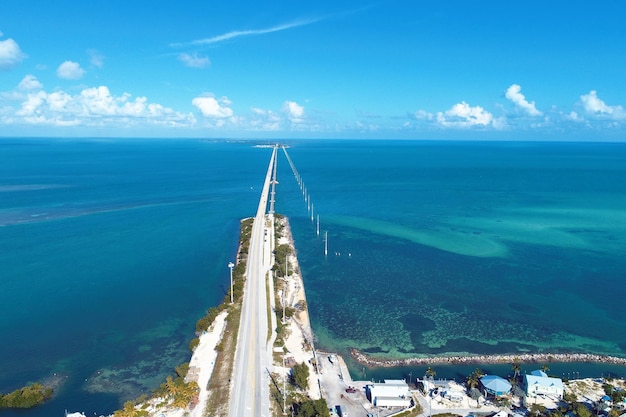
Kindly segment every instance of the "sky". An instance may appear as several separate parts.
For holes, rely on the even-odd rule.
[[[410,0],[364,2],[347,0],[304,2],[145,0],[2,0],[0,7],[0,136],[127,137],[462,139],[626,141],[626,2],[619,0],[563,2],[449,1],[441,2]]]

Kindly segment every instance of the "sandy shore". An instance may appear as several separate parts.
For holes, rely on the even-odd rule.
[[[317,372],[312,363],[315,355],[314,350],[313,335],[310,323],[304,286],[289,225],[287,217],[282,219],[284,230],[283,236],[279,238],[278,244],[288,244],[292,250],[292,254],[287,257],[291,268],[288,278],[284,281],[285,287],[285,306],[296,308],[296,312],[293,317],[287,321],[288,336],[284,342],[288,352],[286,356],[293,358],[296,363],[306,363],[309,367],[309,395],[313,400],[321,397]],[[285,377],[291,372],[289,368],[282,366],[278,366],[274,368]],[[297,307],[304,301],[304,308]]]
[[[165,406],[157,406],[164,398],[155,398],[148,400],[148,405],[145,409],[149,414],[150,417],[203,417],[208,393],[207,386],[213,370],[217,356],[216,347],[221,340],[225,326],[225,322],[227,315],[226,309],[219,314],[206,332],[199,336],[200,341],[193,353],[189,365],[189,371],[185,379],[186,382],[193,381],[197,381],[200,391],[197,405],[191,409],[172,408]],[[138,408],[142,408],[141,404]]]
[[[225,325],[225,320],[228,312],[224,310],[217,316],[207,332],[203,333],[200,337],[200,342],[194,351],[190,363],[190,368],[185,381],[195,380],[200,388],[198,405],[189,413],[190,417],[203,417],[208,394],[207,386],[213,370],[217,356],[216,346],[221,340]],[[197,375],[197,380],[194,376]]]
[[[564,354],[560,353],[550,353],[495,355],[453,356],[420,357],[401,359],[382,359],[374,358],[363,353],[356,349],[351,349],[351,355],[357,362],[370,367],[384,367],[413,366],[437,364],[478,364],[482,363],[486,364],[509,363],[517,362],[524,363],[574,362],[595,362],[616,365],[626,365],[626,358],[591,354],[579,353]]]

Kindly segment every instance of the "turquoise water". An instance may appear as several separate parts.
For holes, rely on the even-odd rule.
[[[309,147],[294,145],[288,152],[311,193],[324,230],[329,230],[329,256],[323,257],[323,244],[300,201],[299,215],[290,214],[309,301],[313,325],[320,347],[345,352],[352,346],[375,355],[395,358],[447,353],[586,352],[626,356],[626,326],[623,315],[626,234],[626,144],[507,143],[374,143],[363,146],[343,142]],[[289,185],[283,183],[282,196]]]
[[[7,392],[30,381],[59,377],[62,383],[58,397],[46,405],[18,415],[46,416],[63,415],[64,409],[103,413],[116,409],[124,401],[154,390],[177,365],[189,359],[188,342],[194,336],[195,322],[210,307],[223,300],[229,278],[227,265],[236,252],[240,219],[254,214],[270,154],[243,144],[182,141],[125,141],[111,142],[3,139],[0,143],[0,237],[0,391]]]
[[[288,151],[308,188],[330,242],[327,257],[286,160],[279,159],[277,211],[290,216],[318,346],[343,352],[350,347],[394,357],[449,353],[492,353],[535,351],[581,351],[626,356],[626,325],[623,321],[626,231],[626,144],[612,144],[353,141],[294,141]],[[0,391],[5,392],[32,381],[55,377],[61,382],[59,393],[49,404],[24,412],[5,412],[7,416],[55,416],[66,410],[105,413],[160,384],[173,367],[189,359],[188,345],[198,316],[223,299],[228,281],[228,264],[236,252],[240,219],[254,214],[271,150],[254,148],[250,142],[228,142],[120,140],[0,140],[0,370]],[[555,371],[599,374],[611,369],[601,366],[572,365]],[[369,372],[368,376],[397,376],[421,370],[395,369]],[[459,370],[442,368],[437,375],[455,375]]]

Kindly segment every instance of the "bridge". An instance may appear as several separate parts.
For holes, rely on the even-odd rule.
[[[252,230],[246,270],[246,277],[240,324],[235,355],[230,400],[229,417],[249,416],[254,417],[270,417],[269,372],[272,365],[272,353],[270,325],[268,321],[268,296],[266,288],[269,280],[271,289],[271,268],[273,264],[274,226],[274,199],[275,195],[277,146],[275,146],[271,156]],[[269,213],[266,217],[268,200],[270,204]]]

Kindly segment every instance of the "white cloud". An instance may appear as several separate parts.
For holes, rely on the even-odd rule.
[[[205,117],[214,118],[228,118],[233,116],[233,110],[228,107],[231,103],[225,96],[218,100],[210,96],[203,96],[201,97],[197,97],[192,100],[192,104],[200,110]]]
[[[250,129],[256,131],[268,131],[273,132],[280,131],[283,126],[282,123],[282,118],[277,114],[271,110],[266,110],[256,107],[251,108],[252,116],[247,123]]]
[[[105,86],[98,87],[88,88],[81,91],[79,100],[82,104],[85,112],[92,115],[113,115],[122,109],[116,105],[116,101],[123,104],[127,102],[128,94],[126,93],[117,99],[111,96],[109,89]]]
[[[148,102],[146,97],[139,97],[132,99],[130,94],[125,93],[120,96],[113,96],[105,85],[83,89],[79,94],[72,95],[63,91],[57,91],[50,93],[41,90],[29,92],[21,101],[19,109],[1,120],[6,123],[18,123],[60,126],[101,126],[122,127],[134,126],[142,124],[176,126],[184,125],[190,126],[195,123],[194,115],[176,112],[159,104]]]
[[[173,44],[170,46],[199,45],[203,45],[220,43],[232,39],[245,36],[254,36],[277,32],[314,23],[321,19],[311,19],[309,20],[301,20],[264,29],[246,30],[238,30],[215,36],[210,38],[206,38],[180,44]]]
[[[517,106],[525,111],[532,116],[541,116],[542,112],[536,109],[534,102],[528,102],[525,97],[521,92],[521,86],[517,84],[513,84],[506,90],[505,97],[511,101]]]
[[[25,76],[19,84],[18,87],[19,90],[38,90],[42,88],[43,86],[38,80],[35,76],[29,74]]]
[[[182,62],[185,66],[193,68],[204,68],[210,65],[210,61],[208,57],[204,56],[198,56],[195,52],[192,54],[182,53],[178,55],[178,60]]]
[[[432,113],[423,110],[419,110],[414,113],[414,117],[418,120],[425,120],[429,121],[433,120],[434,116]]]
[[[13,39],[10,38],[6,40],[0,41],[0,70],[7,70],[15,67],[28,56],[22,52],[19,46]]]
[[[90,57],[90,64],[97,68],[102,68],[104,65],[104,56],[98,51],[94,49],[90,49],[86,51],[88,52],[87,53]]]
[[[78,63],[69,60],[64,62],[58,67],[57,72],[57,76],[63,79],[76,80],[82,78],[85,72]]]
[[[585,120],[580,116],[579,116],[577,112],[573,111],[571,111],[571,112],[563,117],[567,120],[568,120],[576,122],[582,122]]]
[[[72,96],[62,91],[57,91],[49,94],[46,98],[46,100],[50,110],[54,112],[65,112],[69,111],[68,106],[73,100]]]
[[[285,101],[282,106],[282,110],[287,116],[292,123],[302,123],[304,114],[304,107],[299,105],[293,101]]]
[[[592,115],[607,118],[613,120],[621,120],[626,119],[626,111],[621,105],[613,106],[607,105],[604,101],[597,96],[597,92],[595,90],[591,90],[589,94],[581,95],[580,99],[586,112]]]
[[[45,104],[46,94],[43,90],[38,92],[29,94],[26,100],[22,103],[21,108],[16,114],[20,116],[33,116],[41,113],[40,108]]]
[[[500,127],[501,123],[499,120],[495,120],[492,114],[479,106],[472,107],[464,101],[455,105],[445,112],[438,112],[436,118],[439,125],[446,127],[451,127],[466,128],[476,126],[487,126],[491,124],[494,127]]]

